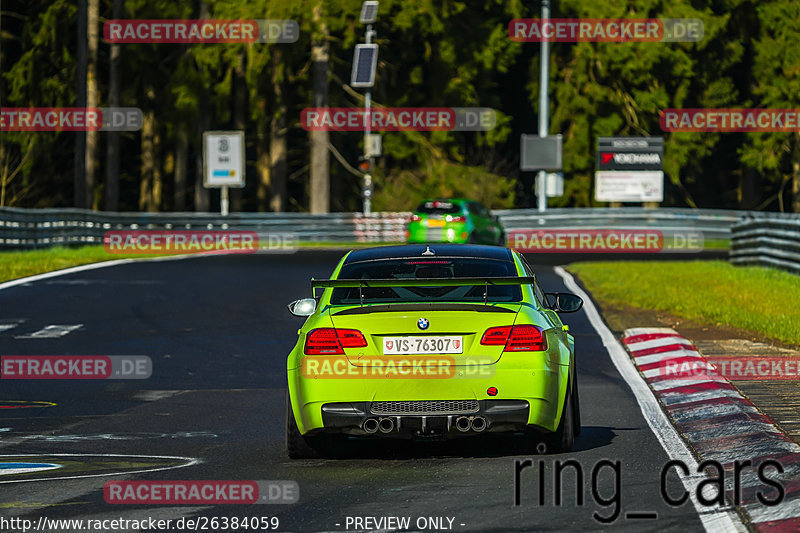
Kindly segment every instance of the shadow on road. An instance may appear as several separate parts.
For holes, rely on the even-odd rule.
[[[493,434],[460,439],[428,442],[393,439],[366,439],[350,438],[347,442],[327,451],[324,458],[338,460],[368,459],[399,460],[454,457],[493,458],[508,456],[537,455],[536,446],[537,442],[520,434],[508,435]],[[627,430],[635,428],[615,428],[599,426],[583,426],[581,435],[575,439],[573,453],[596,449],[609,445],[616,436],[616,430]]]

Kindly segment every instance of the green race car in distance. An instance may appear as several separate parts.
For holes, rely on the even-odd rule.
[[[583,301],[568,293],[544,293],[522,255],[511,249],[492,246],[442,244],[389,246],[351,251],[341,259],[329,280],[312,280],[313,291],[321,296],[293,301],[288,308],[294,315],[307,317],[287,361],[288,385],[286,427],[286,445],[290,458],[311,457],[344,444],[350,437],[373,438],[447,439],[489,432],[523,432],[534,451],[569,452],[581,425],[573,339],[557,313],[578,311]]]
[[[491,214],[487,208],[478,202],[462,199],[433,199],[422,202],[410,217],[407,229],[407,243],[426,243],[443,242],[485,244],[505,246],[506,240],[505,233],[497,217]]]

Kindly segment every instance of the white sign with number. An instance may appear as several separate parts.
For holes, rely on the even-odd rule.
[[[204,187],[245,187],[244,169],[245,165],[244,156],[244,131],[206,131],[203,136],[204,158]]]
[[[622,202],[663,202],[663,171],[595,171],[595,199],[599,201]]]

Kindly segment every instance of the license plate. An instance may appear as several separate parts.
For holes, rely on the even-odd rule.
[[[443,227],[445,226],[445,222],[444,220],[432,219],[428,219],[428,227]]]
[[[383,354],[388,355],[415,354],[459,354],[463,353],[463,341],[461,336],[440,336],[412,337],[384,337],[383,342]]]

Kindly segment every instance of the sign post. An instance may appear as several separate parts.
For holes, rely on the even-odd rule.
[[[663,137],[599,137],[596,158],[595,187],[595,197],[596,201],[615,202],[663,202]]]
[[[370,149],[371,135],[371,89],[374,85],[378,52],[378,45],[372,42],[377,33],[373,30],[372,24],[376,22],[379,2],[375,0],[364,0],[359,19],[361,24],[366,24],[365,37],[365,44],[358,44],[355,49],[351,75],[351,87],[365,87],[365,118],[366,126],[364,134],[364,153],[362,163],[364,172],[362,189],[363,211],[365,215],[371,214],[372,181],[371,173],[373,156],[381,155],[373,153]]]
[[[227,216],[229,211],[229,202],[228,187],[244,188],[245,184],[244,136],[244,131],[205,131],[203,135],[204,165],[204,187],[209,188],[221,188],[220,203],[220,211],[223,216]]]

